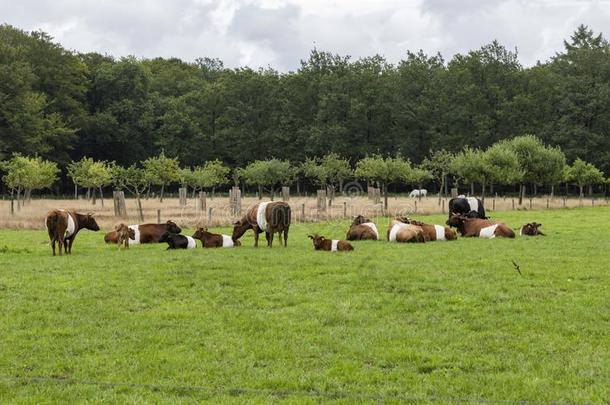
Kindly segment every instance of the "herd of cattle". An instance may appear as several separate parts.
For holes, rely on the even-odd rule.
[[[241,219],[235,222],[232,235],[210,233],[207,228],[199,227],[192,236],[181,235],[181,229],[173,220],[162,224],[118,225],[103,238],[106,243],[115,243],[127,249],[130,245],[149,243],[167,243],[169,249],[187,249],[196,248],[198,239],[203,248],[240,246],[239,238],[248,230],[253,229],[255,242],[254,246],[258,247],[259,234],[265,233],[268,247],[272,247],[274,236],[277,232],[281,245],[287,246],[288,234],[291,221],[291,208],[286,202],[261,202],[251,207]],[[386,237],[389,242],[410,242],[449,241],[457,239],[457,232],[450,228],[455,228],[464,237],[478,237],[487,238],[502,237],[515,238],[515,233],[506,224],[487,218],[482,201],[476,198],[460,196],[449,201],[449,217],[445,225],[428,224],[406,217],[398,217],[391,221],[387,230]],[[71,253],[73,241],[81,229],[96,231],[100,229],[92,214],[81,214],[74,211],[56,209],[48,212],[45,222],[54,256],[58,243],[59,255]],[[308,236],[313,242],[314,250],[339,251],[353,250],[353,246],[347,241],[362,240],[379,240],[380,236],[375,223],[361,215],[357,215],[347,233],[346,240],[329,239],[317,234]],[[538,228],[542,225],[535,222],[520,227],[520,235],[544,235]]]

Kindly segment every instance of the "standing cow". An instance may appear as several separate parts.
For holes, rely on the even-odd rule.
[[[357,215],[354,219],[351,226],[347,233],[346,238],[348,240],[378,240],[379,236],[377,228],[375,224],[371,220],[361,215]]]
[[[483,203],[481,200],[474,197],[458,197],[456,198],[452,198],[449,202],[449,219],[452,214],[458,214],[465,215],[469,217],[474,218],[487,219]]]
[[[45,222],[52,248],[53,256],[56,256],[55,245],[57,241],[59,248],[59,255],[62,256],[62,244],[65,254],[71,254],[72,245],[77,234],[82,229],[88,229],[96,232],[100,229],[92,214],[81,214],[71,210],[69,211],[61,209],[56,209],[48,211]]]
[[[514,238],[515,236],[514,232],[505,224],[484,219],[467,217],[467,216],[453,214],[446,223],[448,225],[457,228],[463,237],[477,237],[486,238],[503,237]]]
[[[288,233],[291,222],[291,208],[286,202],[261,202],[249,208],[244,217],[234,223],[234,228],[232,236],[232,241],[237,241],[247,230],[252,229],[254,233],[255,243],[254,247],[258,247],[259,234],[265,232],[268,247],[272,247],[274,234],[278,232],[281,244],[283,233],[284,246],[287,246]]]
[[[130,225],[127,227],[133,231],[133,237],[130,236],[129,245],[152,243],[159,243],[162,235],[166,232],[177,234],[181,233],[181,229],[174,221],[168,221],[164,224],[148,224]],[[105,235],[104,240],[107,243],[117,243],[118,239],[117,231],[111,231]]]

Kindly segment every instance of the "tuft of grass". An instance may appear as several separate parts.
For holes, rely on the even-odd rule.
[[[516,402],[520,401],[606,403],[610,395],[610,352],[608,328],[610,320],[610,279],[608,267],[610,208],[493,213],[513,228],[534,220],[542,223],[546,237],[484,240],[472,239],[422,244],[393,244],[383,241],[354,242],[354,252],[316,252],[305,235],[316,232],[330,238],[344,238],[348,221],[292,225],[288,247],[254,249],[251,232],[242,239],[242,248],[165,251],[165,245],[140,245],[124,251],[103,243],[103,233],[80,232],[72,256],[52,257],[44,231],[0,231],[0,306],[4,314],[0,319],[0,398],[7,403],[74,402],[267,402],[271,401],[316,402],[335,399],[341,402]],[[384,235],[389,218],[376,218],[380,233]],[[427,222],[443,223],[444,216],[419,217]],[[516,272],[512,261],[519,264],[522,276]],[[229,228],[215,228],[229,234]]]

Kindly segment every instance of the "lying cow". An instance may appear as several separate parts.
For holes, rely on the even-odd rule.
[[[351,251],[355,248],[348,242],[343,240],[331,240],[317,234],[313,235],[308,235],[309,238],[312,239],[314,248],[315,250],[332,251]]]
[[[481,200],[474,197],[459,197],[453,198],[449,201],[449,218],[452,214],[465,215],[469,217],[476,218],[487,219],[483,203]]]
[[[436,225],[428,224],[406,217],[401,217],[396,219],[402,222],[408,224],[416,225],[422,228],[426,236],[426,239],[430,241],[453,240],[457,240],[457,233],[453,230],[451,228],[440,225]]]
[[[427,236],[422,227],[415,225],[405,223],[397,219],[391,221],[387,231],[387,240],[390,242],[400,242],[405,243],[410,242],[414,243],[419,242],[423,243],[429,240]]]
[[[196,248],[196,243],[193,237],[176,234],[175,233],[165,232],[159,237],[159,242],[167,242],[168,246],[167,250],[174,249],[191,249]]]
[[[130,236],[129,243],[131,245],[149,243],[156,243],[160,242],[160,237],[166,232],[178,234],[181,233],[181,229],[177,224],[172,221],[168,221],[164,224],[151,224],[129,225],[128,227],[134,231],[134,235],[132,239]],[[107,243],[118,243],[118,236],[115,230],[105,234],[104,241]]]
[[[115,230],[117,237],[117,243],[119,246],[119,251],[123,247],[128,250],[129,244],[130,239],[135,240],[135,231],[123,223],[115,225]]]
[[[222,234],[216,234],[208,232],[207,228],[199,227],[196,231],[192,236],[195,239],[199,239],[202,243],[202,248],[230,247],[241,246],[241,244],[238,240],[234,241],[230,236]]]
[[[546,236],[543,232],[538,229],[543,225],[535,222],[531,223],[528,223],[521,227],[519,235],[534,236],[539,235]]]
[[[276,232],[279,236],[281,245],[283,233],[284,246],[287,246],[288,233],[291,222],[291,208],[286,202],[261,202],[249,208],[244,217],[234,223],[233,233],[231,239],[236,242],[247,230],[252,229],[254,233],[255,247],[258,247],[259,234],[265,232],[268,247],[272,247],[273,239]]]
[[[48,212],[45,220],[45,224],[49,237],[54,257],[56,255],[55,244],[57,241],[59,248],[59,255],[62,256],[62,244],[65,254],[71,254],[72,245],[76,236],[81,229],[88,229],[96,232],[100,229],[92,214],[80,214],[71,210],[55,209]]]
[[[409,195],[411,198],[422,197],[427,197],[427,190],[425,189],[415,189],[411,191]]]
[[[366,218],[361,215],[357,215],[354,219],[350,228],[347,233],[346,238],[348,240],[378,240],[379,236],[378,231],[376,225],[372,221]]]
[[[493,238],[497,236],[502,237],[514,238],[515,236],[514,231],[504,224],[484,219],[476,218],[470,218],[463,215],[452,215],[446,223],[449,226],[457,228],[463,237],[470,237]]]

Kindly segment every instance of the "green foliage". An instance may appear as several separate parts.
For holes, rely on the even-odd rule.
[[[134,165],[128,167],[114,166],[112,173],[113,173],[112,182],[115,187],[120,190],[124,188],[128,190],[134,195],[139,196],[148,186],[148,179],[145,170]]]
[[[245,180],[246,184],[259,186],[265,188],[271,189],[284,184],[292,179],[292,169],[289,162],[276,159],[271,159],[269,160],[258,160],[251,163],[241,170],[240,175]]]
[[[539,138],[531,135],[527,135],[514,138],[507,142],[507,146],[516,154],[523,176],[522,180],[529,183],[541,185],[542,184],[555,184],[559,182],[563,176],[565,161],[565,157],[562,152],[558,149],[550,147],[544,145]]]
[[[94,188],[99,188],[111,184],[113,180],[113,164],[102,161],[95,161],[91,158],[84,157],[79,161],[70,163],[67,169],[68,175],[74,183],[81,187]]]
[[[457,177],[468,183],[477,183],[483,185],[487,185],[492,177],[492,173],[491,168],[485,158],[485,152],[478,149],[467,147],[455,156],[452,162],[451,171],[456,174]]]
[[[493,145],[484,152],[483,158],[488,167],[488,175],[490,183],[509,185],[515,184],[520,182],[523,176],[523,173],[519,164],[519,160],[517,155],[507,142],[500,142]]]
[[[40,157],[28,157],[18,154],[14,154],[10,160],[0,163],[0,167],[6,174],[1,178],[7,187],[13,190],[26,190],[24,189],[34,190],[48,188],[57,180],[60,171],[56,163],[44,160]]]
[[[412,169],[409,161],[399,156],[385,158],[379,155],[370,155],[358,161],[354,172],[355,176],[365,179],[372,182],[378,182],[387,185],[400,180],[409,179]]]
[[[592,164],[584,161],[578,158],[567,171],[567,180],[574,182],[579,186],[582,194],[582,189],[584,186],[604,183],[605,179],[603,173]]]
[[[180,169],[178,159],[166,157],[163,151],[158,156],[149,158],[143,161],[142,164],[144,170],[148,181],[151,185],[165,186],[173,182],[178,180],[178,175]]]
[[[347,160],[340,157],[334,153],[329,153],[321,158],[307,159],[300,165],[300,170],[304,175],[306,177],[311,178],[320,186],[324,186],[329,185],[334,187],[338,184],[342,182],[353,174],[352,170]]]

